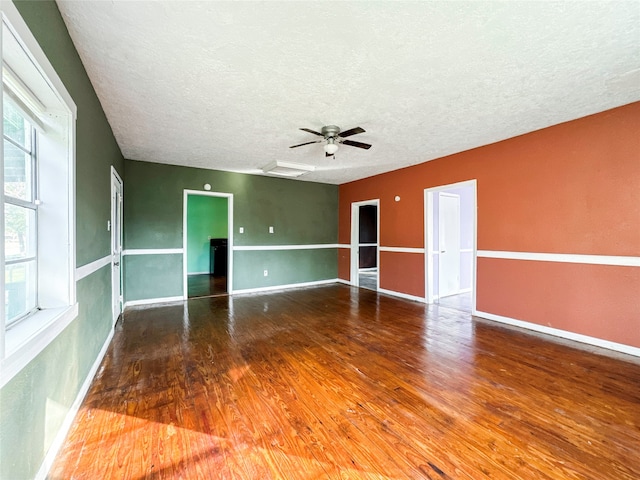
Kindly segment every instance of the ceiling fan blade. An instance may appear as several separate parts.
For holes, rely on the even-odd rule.
[[[345,145],[353,146],[358,148],[367,149],[371,148],[372,145],[364,143],[348,140],[344,140],[342,143]]]
[[[319,141],[313,141],[300,144],[288,147],[290,148],[294,148],[306,145],[318,143],[322,142],[322,140],[317,140]]]
[[[306,132],[314,134],[320,136],[324,137],[325,136],[321,133],[314,131],[310,129],[304,128],[300,128],[300,130],[306,131]]]
[[[360,127],[356,127],[351,129],[340,133],[339,136],[344,138],[345,137],[351,136],[357,134],[363,133],[366,131]]]

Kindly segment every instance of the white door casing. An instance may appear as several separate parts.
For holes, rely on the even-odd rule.
[[[360,226],[359,214],[361,206],[370,205],[376,206],[377,217],[376,234],[377,258],[376,262],[377,268],[377,288],[379,288],[380,270],[380,199],[374,199],[373,200],[361,201],[352,203],[351,221],[350,266],[350,283],[354,286],[359,286],[359,268]]]
[[[227,278],[227,294],[232,296],[233,290],[233,236],[234,232],[233,227],[233,194],[221,192],[216,192],[184,189],[183,194],[183,249],[183,296],[184,300],[188,300],[188,279],[187,256],[187,246],[188,240],[187,236],[188,198],[191,195],[195,195],[217,197],[222,197],[227,199],[227,211],[228,219],[227,223],[228,247],[228,254],[227,263],[228,267]]]

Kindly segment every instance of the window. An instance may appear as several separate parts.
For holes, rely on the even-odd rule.
[[[3,147],[0,151],[0,179],[3,184],[0,195],[3,206],[3,217],[0,223],[0,234],[4,239],[0,253],[0,285],[5,300],[0,303],[0,388],[42,351],[77,315],[75,292],[75,212],[74,145],[76,106],[12,2],[1,2],[0,6],[2,17],[1,29],[2,39],[2,70],[1,97]]]
[[[5,269],[5,324],[7,328],[20,319],[24,318],[37,309],[37,211],[36,190],[37,168],[36,145],[37,136],[35,129],[6,94],[3,99],[3,143],[4,165]]]

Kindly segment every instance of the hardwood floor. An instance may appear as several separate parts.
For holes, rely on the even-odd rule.
[[[463,312],[470,313],[472,312],[472,295],[471,291],[466,293],[463,293],[444,297],[439,299],[436,303],[438,303],[442,307],[452,308]]]
[[[363,271],[359,273],[359,284],[360,288],[364,288],[376,291],[378,288],[378,272],[376,268],[375,270],[371,270]]]
[[[419,304],[341,285],[329,286],[274,293],[194,299],[180,305],[128,310],[116,328],[114,339],[49,476],[53,479],[159,479],[164,478],[311,479],[578,479],[619,480],[640,478],[640,360],[479,320],[454,309]]]
[[[216,276],[209,274],[190,274],[187,278],[187,284],[188,298],[204,297],[209,296],[226,295],[228,291],[227,288],[227,276]]]

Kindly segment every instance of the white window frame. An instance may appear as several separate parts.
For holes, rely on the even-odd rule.
[[[7,330],[5,324],[5,308],[3,300],[0,309],[0,388],[8,382],[41,352],[77,317],[78,307],[76,300],[75,265],[76,261],[75,235],[75,129],[77,110],[72,98],[13,3],[3,0],[0,4],[2,20],[1,29],[9,28],[40,74],[38,82],[48,87],[47,95],[54,100],[55,109],[45,113],[57,130],[54,136],[40,135],[40,153],[55,156],[65,163],[62,175],[54,179],[41,178],[40,193],[43,197],[44,203],[39,209],[56,213],[56,217],[65,219],[54,221],[53,215],[40,214],[44,218],[38,219],[38,227],[46,232],[51,228],[63,239],[56,243],[42,237],[38,238],[38,254],[40,258],[38,285],[40,310],[17,323]],[[5,292],[4,245],[0,250],[0,260],[2,264],[0,275],[0,288]],[[62,192],[51,197],[48,203],[42,191],[53,191],[54,187]],[[0,151],[0,179],[4,185],[4,162]],[[4,239],[4,220],[0,224],[0,237]],[[29,87],[30,78],[18,78]],[[0,199],[4,205],[4,187],[0,192]],[[3,55],[6,50],[0,49]]]
[[[6,195],[4,197],[4,202],[3,206],[12,205],[16,207],[29,209],[34,211],[35,215],[35,224],[30,227],[35,229],[34,235],[37,243],[34,247],[34,254],[30,257],[11,260],[5,259],[5,266],[25,263],[34,262],[36,270],[35,275],[37,280],[38,249],[37,248],[38,201],[37,188],[38,167],[37,154],[37,130],[31,123],[28,115],[24,114],[21,107],[14,103],[13,106],[29,124],[30,146],[29,150],[13,139],[3,134],[3,141],[7,141],[24,153],[29,155],[31,166],[29,182],[30,182],[31,192],[30,198],[26,199],[22,199]],[[10,323],[8,318],[5,317],[5,328],[8,329],[22,320],[33,314],[39,306],[38,295],[38,281],[34,286],[35,292],[34,292],[36,304],[16,318]],[[3,96],[2,110],[4,115],[4,98]]]

